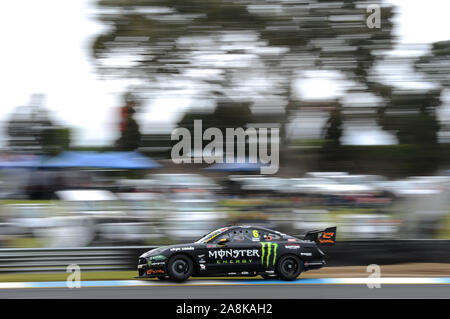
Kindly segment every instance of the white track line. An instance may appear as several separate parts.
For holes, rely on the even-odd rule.
[[[298,279],[294,281],[266,280],[257,280],[253,279],[245,280],[189,280],[183,283],[176,283],[169,281],[157,281],[153,280],[149,281],[139,280],[121,280],[89,281],[81,281],[81,287],[119,287],[142,286],[211,286],[234,285],[266,285],[271,284],[282,285],[286,284],[293,285],[314,284],[318,285],[337,284],[345,285],[346,284],[450,284],[450,277],[386,277],[384,278],[330,278],[308,279]],[[8,282],[0,283],[0,289],[35,288],[64,288],[68,287],[66,281],[54,281],[50,282]]]

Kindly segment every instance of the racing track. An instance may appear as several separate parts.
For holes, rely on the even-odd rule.
[[[229,299],[262,298],[266,299],[347,298],[450,298],[450,278],[378,278],[382,288],[367,288],[367,278],[311,279],[301,279],[291,282],[253,279],[247,280],[234,280],[230,279],[218,280],[190,280],[183,284],[175,284],[171,282],[153,281],[112,281],[82,282],[82,288],[65,288],[65,282],[32,283],[0,283],[0,298],[68,298],[75,299],[84,298],[88,299],[95,298],[108,299],[112,298],[137,299],[147,298],[156,299],[214,299],[218,298]],[[36,288],[27,288],[31,286]]]

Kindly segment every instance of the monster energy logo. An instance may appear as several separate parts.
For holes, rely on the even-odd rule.
[[[276,260],[277,251],[278,245],[277,243],[268,243],[260,242],[260,243],[262,247],[261,264],[264,264],[264,259],[266,256],[266,267],[269,268],[269,264],[272,251],[272,246],[273,248],[273,258],[272,265],[274,265]],[[266,246],[267,248],[267,257],[266,254]]]

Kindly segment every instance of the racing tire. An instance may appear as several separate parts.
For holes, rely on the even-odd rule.
[[[192,260],[188,257],[184,255],[175,255],[169,260],[168,265],[168,274],[171,280],[178,282],[181,282],[186,280],[192,275],[194,267]]]
[[[277,264],[276,270],[278,275],[282,280],[291,281],[297,278],[304,269],[304,265],[302,261],[297,256],[293,255],[286,255],[281,257]]]
[[[276,274],[261,274],[260,276],[264,279],[268,280],[273,279],[278,279],[279,276]]]

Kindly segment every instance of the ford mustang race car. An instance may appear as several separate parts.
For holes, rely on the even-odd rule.
[[[141,255],[138,260],[138,278],[149,278],[156,277],[160,279],[170,279],[176,281],[183,281],[192,276],[200,277],[209,276],[253,276],[260,275],[264,278],[279,278],[285,280],[292,280],[298,277],[301,272],[320,268],[325,264],[324,253],[318,248],[318,244],[334,244],[336,236],[336,226],[320,231],[309,232],[301,239],[273,230],[260,227],[244,226],[230,226],[215,230],[193,243],[160,247],[149,251]]]

